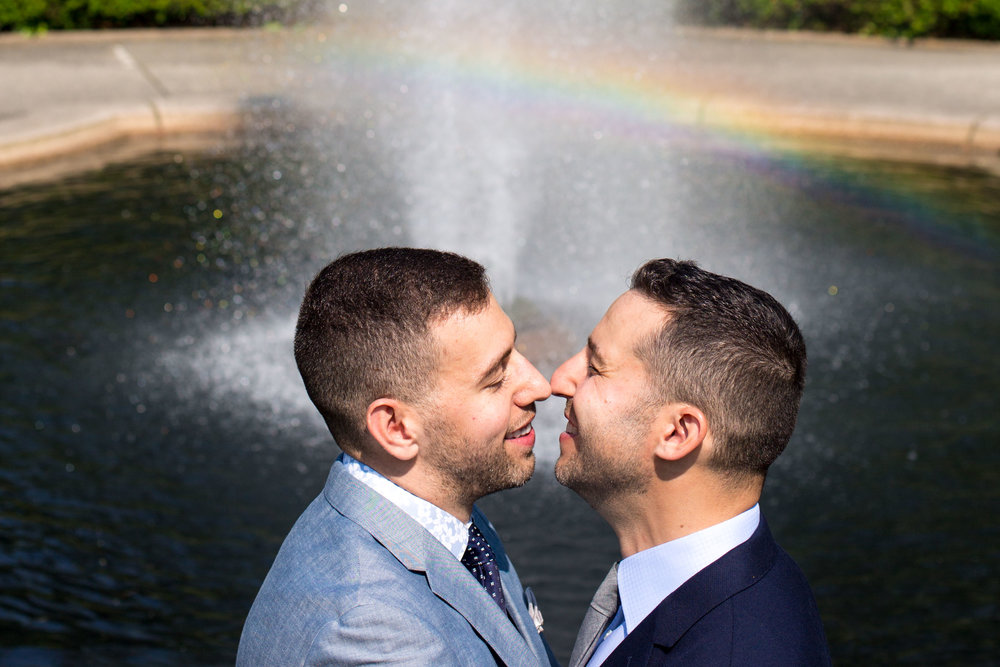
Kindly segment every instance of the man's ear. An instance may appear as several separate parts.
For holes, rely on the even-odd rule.
[[[407,403],[391,398],[378,398],[368,406],[366,414],[367,429],[373,438],[390,457],[400,461],[411,461],[419,452],[418,434],[420,430],[420,418],[416,411]]]
[[[679,461],[701,446],[708,436],[708,420],[700,409],[685,403],[674,403],[666,406],[657,421],[658,437],[654,450],[654,456],[669,461]]]

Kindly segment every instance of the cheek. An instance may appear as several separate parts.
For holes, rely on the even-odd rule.
[[[613,387],[606,386],[595,386],[592,382],[587,392],[574,398],[574,405],[580,422],[592,429],[599,429],[610,423],[614,423],[616,418],[628,410],[629,404],[623,395]]]
[[[599,417],[607,411],[614,403],[614,397],[613,392],[610,392],[606,386],[600,386],[596,383],[590,382],[586,388],[586,390],[574,398],[574,402],[581,402],[590,413],[591,418]]]
[[[507,402],[496,399],[471,402],[467,405],[470,412],[465,419],[471,428],[486,435],[493,435],[506,433],[510,419],[510,410]]]

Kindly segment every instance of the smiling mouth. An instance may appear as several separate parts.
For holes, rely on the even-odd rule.
[[[570,435],[577,435],[579,432],[577,427],[572,420],[571,415],[572,403],[572,399],[568,399],[564,411],[564,416],[567,421],[565,432]]]
[[[505,435],[505,439],[511,440],[512,439],[517,439],[525,436],[529,434],[532,430],[532,423],[530,420],[526,425],[520,428]]]

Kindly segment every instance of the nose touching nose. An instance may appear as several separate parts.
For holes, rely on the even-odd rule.
[[[533,402],[547,399],[551,394],[551,387],[546,379],[527,358],[517,353],[519,363],[522,367],[521,370],[523,378],[522,383],[522,390],[518,392],[519,403],[528,404]]]
[[[553,394],[569,398],[574,394],[576,383],[574,374],[584,362],[583,349],[580,352],[568,359],[556,369],[551,378],[551,390]]]

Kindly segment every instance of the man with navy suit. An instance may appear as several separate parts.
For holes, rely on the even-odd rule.
[[[484,495],[524,484],[534,472],[534,402],[549,397],[549,384],[515,347],[515,328],[492,295],[482,266],[461,256],[432,250],[387,248],[345,255],[324,268],[309,286],[300,310],[294,345],[296,361],[308,393],[343,452],[333,465],[323,491],[302,514],[284,542],[251,608],[239,645],[237,665],[554,665],[530,591],[525,591],[492,525],[473,503]]]
[[[570,667],[605,665],[745,665],[796,666],[831,664],[818,609],[804,574],[772,538],[758,504],[766,472],[785,447],[794,428],[806,370],[806,345],[793,319],[773,297],[740,281],[704,271],[694,263],[662,259],[649,261],[635,272],[629,289],[614,302],[589,337],[586,347],[556,370],[551,381],[553,393],[566,397],[566,430],[561,435],[555,477],[582,497],[614,528],[623,559],[614,565],[597,591],[585,617],[570,658]]]

